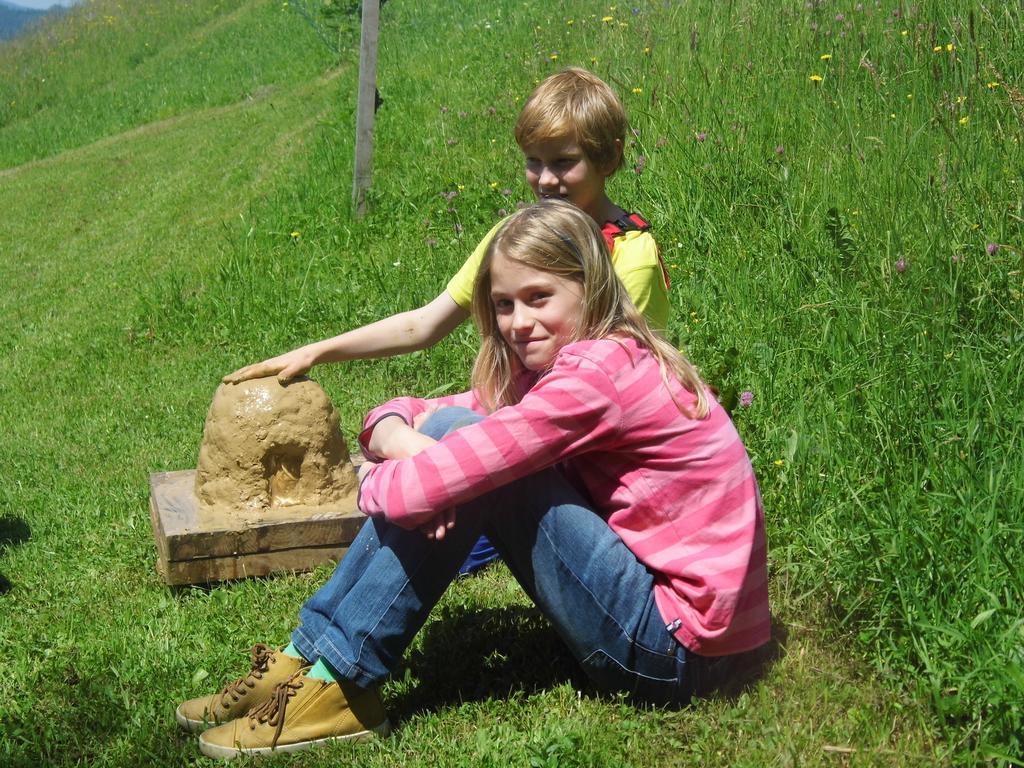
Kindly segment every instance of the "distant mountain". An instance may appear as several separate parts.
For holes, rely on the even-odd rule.
[[[5,0],[0,0],[0,41],[11,39],[16,36],[28,25],[42,17],[54,12],[60,12],[64,10],[61,6],[55,6],[45,10],[37,10],[26,8],[10,3]]]

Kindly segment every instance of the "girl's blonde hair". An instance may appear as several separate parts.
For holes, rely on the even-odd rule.
[[[597,76],[582,68],[568,68],[548,77],[540,83],[530,96],[519,114],[514,130],[515,140],[524,151],[535,144],[554,139],[571,139],[577,143],[591,162],[604,174],[611,175],[622,166],[627,119],[622,103],[612,89]]]
[[[670,391],[669,373],[698,398],[695,413],[691,413],[676,401],[683,413],[702,419],[709,411],[708,394],[697,370],[682,354],[658,334],[652,331],[629,297],[614,271],[604,238],[593,219],[571,204],[560,200],[548,199],[522,209],[507,219],[489,244],[474,285],[472,313],[481,336],[481,347],[473,367],[472,385],[485,407],[491,410],[518,402],[522,395],[517,386],[517,380],[524,369],[520,360],[501,335],[491,297],[491,266],[497,255],[579,284],[582,288],[582,312],[572,340],[599,339],[620,335],[633,338],[659,361],[663,381]]]

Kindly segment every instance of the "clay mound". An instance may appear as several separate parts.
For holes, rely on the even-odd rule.
[[[201,508],[217,508],[219,512],[255,513],[296,506],[321,506],[334,504],[350,495],[358,484],[348,451],[340,432],[338,414],[323,389],[313,381],[303,378],[281,385],[275,377],[245,381],[239,384],[222,384],[216,392],[207,415],[196,475],[195,493]]]

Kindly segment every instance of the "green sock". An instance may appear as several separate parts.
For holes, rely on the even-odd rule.
[[[323,680],[329,682],[337,682],[336,673],[321,657],[306,674],[307,677]]]
[[[287,647],[284,648],[282,652],[284,654],[294,658],[305,659],[302,655],[294,645],[295,644],[290,642]]]

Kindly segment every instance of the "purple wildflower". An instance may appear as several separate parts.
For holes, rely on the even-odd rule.
[[[668,143],[668,138],[662,136],[657,139],[656,144],[656,148],[661,148],[665,147]]]
[[[895,268],[897,272],[901,273],[905,272],[908,266],[908,263],[905,258],[901,257],[895,263]]]
[[[784,146],[780,145],[779,145],[775,147],[774,151],[776,155],[780,157],[784,155],[785,154],[785,150]]]
[[[440,108],[440,112],[443,114],[447,114],[449,111],[449,107],[444,105],[443,104]]]
[[[962,254],[957,252],[952,255],[952,259],[953,263],[958,263],[963,259]]]
[[[842,22],[845,20],[845,16],[841,13],[837,13],[835,17],[835,21],[838,22]]]
[[[986,245],[986,251],[988,255],[994,255],[999,249],[999,244],[991,242]]]
[[[524,201],[520,200],[516,202],[516,209],[519,210],[525,208],[527,204]]]
[[[645,169],[646,165],[646,157],[640,154],[637,158],[634,168],[635,173],[639,175],[643,173]]]
[[[512,190],[509,188],[505,188],[500,191],[502,195],[507,197],[512,195]]]
[[[438,241],[434,238],[430,237],[432,238],[427,238],[425,242],[427,246],[432,248],[437,246],[438,245]]]
[[[463,111],[459,111],[458,116],[461,120],[467,117],[467,112]]]
[[[699,142],[703,142],[706,140],[707,136],[706,132],[702,131],[697,133],[695,138]]]
[[[458,144],[458,140],[454,138],[450,138],[446,140],[447,147],[448,146],[454,146]]]
[[[740,393],[739,403],[741,407],[747,408],[751,406],[754,400],[754,394],[751,390],[747,390]]]
[[[497,215],[501,218],[508,216],[508,211],[504,208],[499,208],[497,211]]]
[[[450,202],[456,197],[457,197],[458,193],[455,189],[450,191],[440,193],[440,196],[444,199]]]
[[[455,223],[454,226],[454,230],[457,235],[461,235],[463,231],[463,225],[460,223]]]

